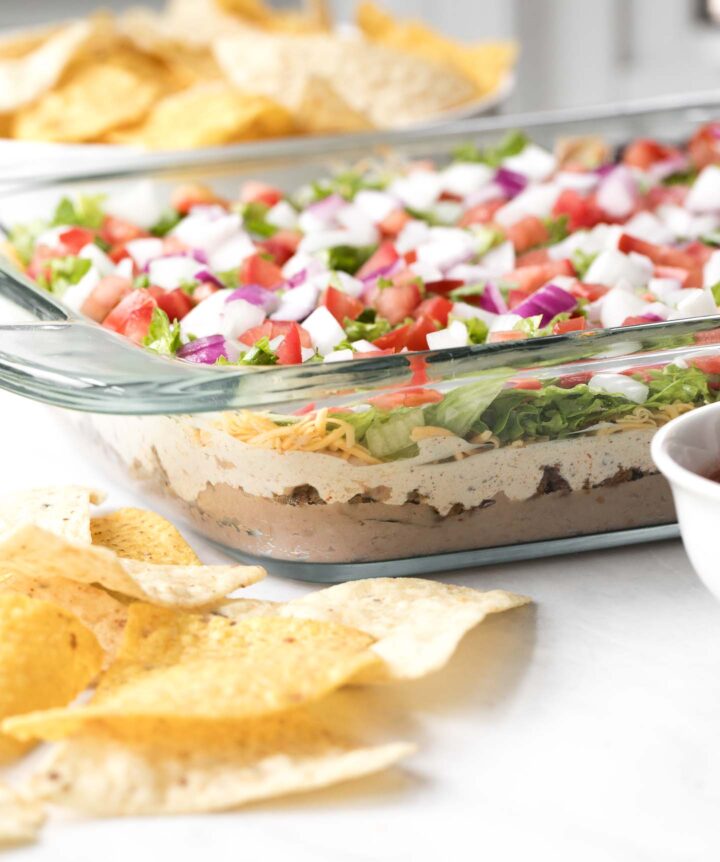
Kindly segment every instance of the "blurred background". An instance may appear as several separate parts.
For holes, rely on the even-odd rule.
[[[398,15],[420,17],[449,34],[466,39],[515,38],[521,46],[517,89],[502,110],[528,110],[568,105],[590,104],[640,96],[691,91],[720,86],[720,0],[452,0],[386,0],[385,7]],[[125,0],[61,0],[31,0],[19,3],[5,1],[0,4],[0,26],[13,27],[87,14],[100,5],[117,11],[135,5]],[[355,0],[336,0],[332,5],[339,18],[351,20]],[[286,8],[294,4],[277,0],[272,5]],[[144,5],[161,7],[159,0],[149,0]]]

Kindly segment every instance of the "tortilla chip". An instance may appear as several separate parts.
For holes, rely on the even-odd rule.
[[[217,601],[237,589],[254,583],[265,577],[265,570],[257,566],[229,565],[207,566],[158,565],[121,558],[106,548],[69,541],[36,526],[28,526],[20,529],[0,543],[0,569],[8,574],[36,577],[61,577],[87,584],[98,584],[109,590],[167,607],[201,607]]]
[[[232,809],[257,800],[316,789],[385,769],[414,750],[412,745],[400,742],[368,747],[349,741],[306,710],[298,710],[249,722],[182,728],[166,728],[149,740],[120,740],[98,735],[69,740],[57,746],[42,769],[31,779],[31,788],[41,798],[98,816],[186,813]]]
[[[42,807],[35,801],[29,800],[4,783],[0,782],[0,848],[29,843],[35,840],[45,818]]]
[[[67,142],[80,142],[96,140],[114,128],[141,121],[161,96],[168,90],[167,70],[157,61],[129,47],[119,47],[107,54],[91,55],[79,58],[69,66],[58,86],[15,116],[13,127],[14,138]]]
[[[244,93],[223,82],[196,86],[163,99],[143,126],[134,131],[134,138],[150,149],[183,149],[197,147],[216,146],[290,134],[296,129],[289,111],[265,96]]]
[[[366,131],[374,128],[367,117],[351,108],[335,90],[327,79],[311,76],[306,82],[299,104],[295,111],[295,118],[304,131],[317,134]]]
[[[44,44],[53,36],[62,30],[62,26],[56,25],[42,26],[8,32],[3,32],[0,36],[0,59],[17,59],[26,56]]]
[[[15,111],[39,98],[56,84],[78,49],[90,35],[92,27],[86,22],[77,22],[61,29],[18,56],[13,56],[13,49],[8,46],[9,51],[0,62],[0,114]],[[22,48],[28,47],[26,41]]]
[[[96,637],[106,654],[106,663],[117,654],[127,620],[127,606],[103,590],[96,587],[59,577],[53,578],[17,576],[0,577],[0,593],[11,592],[46,601],[63,608],[76,616]]]
[[[299,107],[307,81],[314,76],[332,82],[332,87],[351,109],[367,117],[375,126],[397,126],[433,116],[476,98],[476,88],[464,75],[451,68],[368,41],[322,34],[294,36],[254,31],[218,39],[214,45],[215,57],[230,81],[242,90],[264,94],[294,111]]]
[[[156,564],[184,566],[201,565],[201,561],[173,524],[155,512],[136,508],[122,508],[108,515],[92,518],[90,525],[93,544],[105,547],[115,552],[119,557]]]
[[[19,739],[59,739],[83,729],[104,728],[136,728],[139,733],[153,732],[159,723],[181,722],[188,727],[192,718],[196,723],[252,719],[288,710],[322,698],[379,660],[368,648],[374,641],[370,635],[332,623],[274,617],[253,617],[233,622],[218,616],[188,614],[137,603],[129,607],[129,618],[119,656],[101,680],[93,699],[85,706],[41,711],[8,720],[2,728]]]
[[[0,718],[67,704],[75,698],[98,674],[102,665],[103,653],[94,635],[73,615],[53,604],[13,593],[0,594]],[[30,747],[0,733],[0,761],[11,759]]]
[[[104,495],[94,490],[77,486],[65,486],[33,489],[29,491],[16,493],[0,499],[0,541],[20,528],[29,525],[35,525],[71,541],[89,544],[91,540],[90,529],[90,505],[102,502]]]
[[[399,21],[371,2],[361,2],[357,10],[357,24],[366,36],[389,47],[412,54],[433,62],[455,68],[476,85],[479,95],[487,94],[497,89],[509,72],[517,59],[517,44],[512,42],[495,42],[467,44],[450,39],[435,31],[420,21]]]
[[[367,632],[377,640],[371,648],[382,660],[382,664],[363,669],[355,681],[365,683],[384,682],[422,677],[444,666],[451,657],[462,637],[489,614],[511,609],[528,603],[531,599],[500,590],[483,592],[469,588],[416,578],[376,578],[348,582],[309,594],[292,601],[276,612],[280,615],[331,621]]]
[[[279,610],[285,606],[284,603],[267,600],[238,598],[236,599],[228,599],[216,608],[210,611],[212,614],[222,616],[232,620],[237,620],[254,616],[274,616],[279,614]]]

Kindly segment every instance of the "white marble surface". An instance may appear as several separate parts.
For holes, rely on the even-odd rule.
[[[249,860],[307,862],[358,862],[362,860],[552,860],[556,862],[703,862],[720,858],[720,607],[697,581],[678,542],[666,543],[447,575],[450,581],[481,587],[502,587],[532,595],[535,606],[497,616],[469,635],[446,670],[419,683],[342,695],[343,705],[374,735],[416,741],[420,749],[400,769],[325,791],[251,806],[239,812],[213,816],[96,821],[54,818],[37,846],[11,852],[5,857],[30,862],[113,862],[117,860]],[[140,503],[126,491],[113,487],[63,438],[43,407],[2,394],[0,398],[0,471],[2,490],[46,483],[79,482],[99,484],[111,491],[110,504]],[[301,593],[307,586],[270,577],[249,594],[280,599]]]

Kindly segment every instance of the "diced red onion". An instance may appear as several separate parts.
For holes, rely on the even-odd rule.
[[[662,322],[665,320],[661,316],[654,313],[646,313],[638,316],[649,323],[658,322]]]
[[[513,309],[514,313],[525,318],[541,315],[541,325],[543,326],[550,322],[556,315],[573,310],[577,305],[577,300],[568,292],[551,283],[541,288]]]
[[[489,281],[486,284],[482,294],[479,299],[478,305],[485,310],[497,314],[505,314],[508,310],[507,305],[498,287],[493,282]]]
[[[288,288],[292,289],[297,287],[305,282],[308,276],[308,270],[305,268],[300,270],[288,279],[286,283]]]
[[[638,198],[637,184],[630,169],[622,165],[617,167],[603,178],[598,188],[596,198],[598,204],[603,211],[614,218],[625,218],[635,209]]]
[[[225,289],[226,285],[221,282],[213,273],[208,270],[201,270],[196,273],[195,277],[199,282],[212,284],[220,289]]]
[[[595,168],[593,172],[602,178],[606,177],[609,174],[615,169],[616,165],[613,162],[601,165]]]
[[[213,364],[221,357],[230,360],[232,351],[222,335],[218,334],[196,339],[182,346],[177,354],[178,357],[192,362],[204,364]]]
[[[310,205],[306,208],[306,212],[312,213],[316,218],[328,221],[332,219],[347,203],[343,197],[336,193],[328,196]]]
[[[405,264],[401,257],[391,263],[377,269],[360,279],[366,286],[375,282],[378,278],[385,277],[383,278],[389,277],[399,272]]]
[[[654,163],[649,167],[648,172],[653,179],[659,182],[674,174],[683,172],[687,170],[689,166],[689,159],[684,155],[679,153],[666,159]]]
[[[254,305],[262,307],[268,313],[273,311],[278,307],[279,301],[277,295],[272,291],[255,284],[251,284],[236,289],[226,297],[226,303],[242,299]]]
[[[506,168],[499,168],[495,174],[494,181],[502,190],[505,195],[510,198],[514,197],[524,190],[527,184],[527,178],[519,173]]]

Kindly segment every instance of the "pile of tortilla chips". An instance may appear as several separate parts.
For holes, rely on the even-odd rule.
[[[0,135],[16,139],[79,143],[117,143],[152,149],[176,149],[219,145],[296,134],[355,132],[422,121],[489,95],[504,82],[515,60],[515,46],[510,43],[465,44],[456,42],[417,22],[400,22],[369,2],[359,4],[356,34],[338,33],[324,0],[307,0],[302,12],[274,11],[261,0],[169,0],[161,14],[140,6],[115,17],[102,12],[86,20],[0,37]]]
[[[226,810],[256,800],[323,787],[386,768],[415,749],[408,741],[365,742],[348,737],[333,705],[334,693],[344,686],[388,683],[421,677],[445,665],[464,634],[489,614],[524,605],[528,599],[499,590],[486,592],[411,578],[356,581],[313,592],[287,603],[227,596],[238,588],[257,582],[266,573],[256,566],[204,566],[175,527],[156,513],[131,508],[93,517],[92,507],[101,497],[85,487],[39,489],[0,500],[0,763],[14,762],[39,741],[53,742],[46,759],[19,789],[0,784],[0,846],[32,840],[44,821],[44,803],[52,803],[90,814],[108,816]]]

